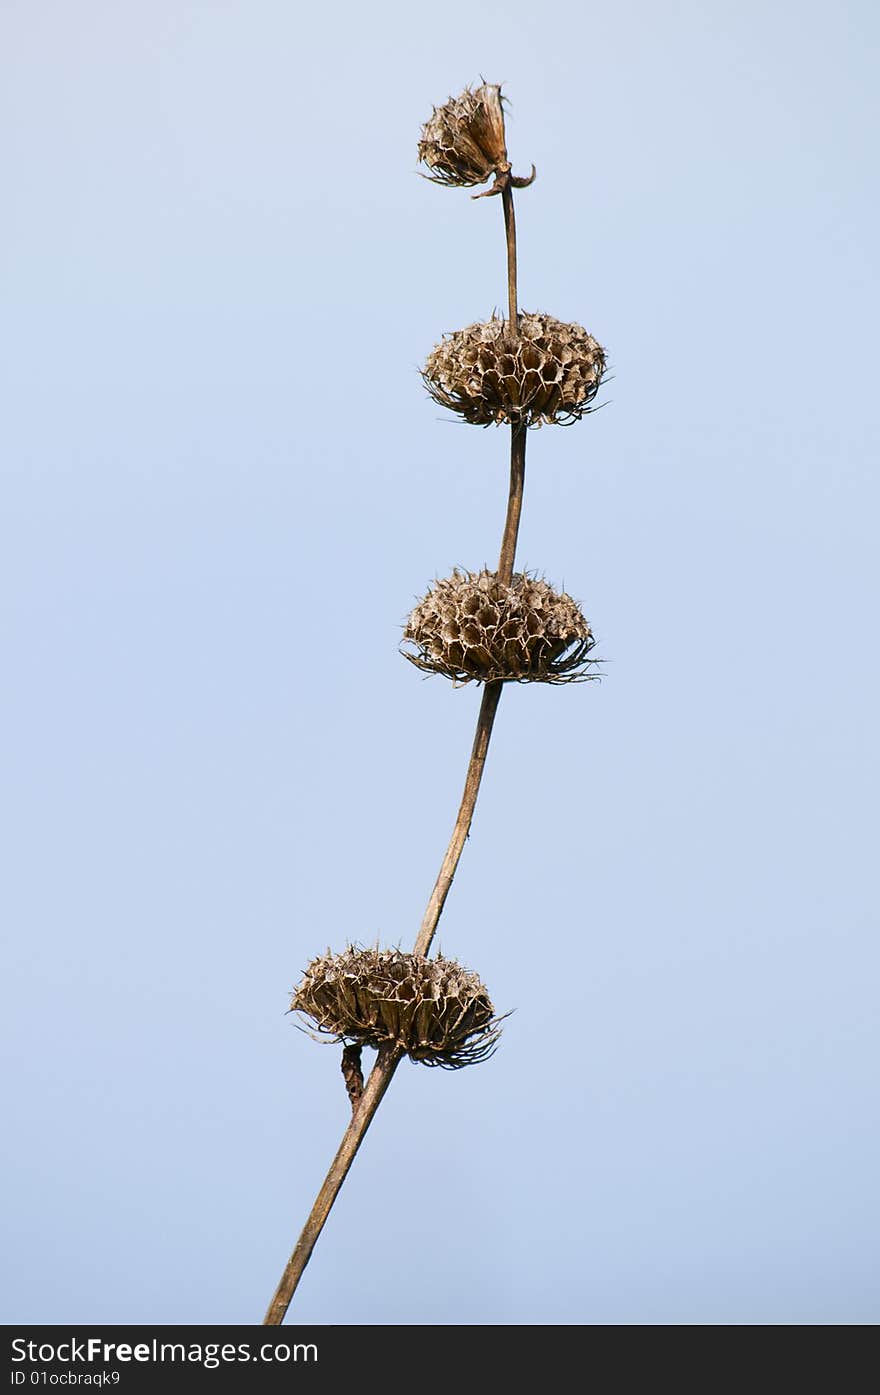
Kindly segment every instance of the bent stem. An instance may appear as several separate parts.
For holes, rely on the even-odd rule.
[[[381,1047],[360,1098],[352,1101],[354,1112],[263,1320],[263,1325],[280,1325],[322,1230],[363,1139],[404,1054],[398,1047]],[[485,683],[459,811],[440,871],[429,899],[413,952],[422,957],[428,952],[457,869],[472,821],[504,680]],[[504,585],[511,583],[523,499],[524,483],[526,427],[511,425],[510,482],[507,509],[497,574]],[[512,190],[507,183],[502,189],[507,255],[510,333],[518,334],[516,240]]]

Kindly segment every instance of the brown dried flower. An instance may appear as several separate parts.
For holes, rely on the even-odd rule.
[[[604,349],[577,323],[563,323],[546,314],[520,312],[517,334],[511,334],[507,320],[493,316],[489,321],[468,326],[445,337],[428,356],[422,376],[432,399],[462,416],[469,423],[482,426],[507,422],[516,425],[539,426],[543,423],[571,423],[590,411],[607,366]]]
[[[484,83],[475,89],[467,88],[457,97],[451,98],[442,106],[434,109],[432,116],[424,126],[418,148],[418,160],[426,165],[434,172],[427,177],[440,184],[457,187],[470,187],[483,183],[495,173],[509,171],[500,86]]]
[[[388,1044],[402,1049],[416,1062],[453,1069],[486,1059],[496,1048],[500,1027],[486,989],[476,974],[442,955],[430,959],[396,950],[362,949],[350,945],[344,952],[316,957],[309,965],[291,1000],[290,1010],[309,1017],[323,1036],[377,1048]]]
[[[404,656],[422,670],[446,675],[456,683],[502,681],[562,683],[596,677],[587,670],[597,662],[587,658],[594,644],[590,628],[576,602],[565,593],[555,592],[546,581],[525,573],[514,573],[510,586],[500,582],[493,571],[472,572],[455,570],[450,577],[435,582],[412,612],[404,630]]]

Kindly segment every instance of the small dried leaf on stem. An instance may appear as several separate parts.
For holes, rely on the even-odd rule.
[[[347,1091],[353,1112],[357,1109],[358,1104],[363,1094],[364,1080],[361,1063],[362,1049],[359,1043],[354,1043],[345,1046],[342,1055],[341,1068],[345,1082]]]

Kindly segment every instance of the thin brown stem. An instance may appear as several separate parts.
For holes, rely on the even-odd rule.
[[[502,198],[507,249],[507,267],[509,326],[511,333],[516,334],[518,329],[517,270],[516,229],[513,195],[508,176],[502,187]]]
[[[472,750],[459,811],[448,847],[424,915],[414,949],[415,955],[426,955],[431,944],[468,835],[480,786],[493,725],[503,684],[499,681],[486,684],[483,693]]]
[[[498,580],[506,585],[510,585],[512,578],[523,499],[525,474],[526,426],[519,424],[511,426],[510,481],[507,511],[498,567]]]
[[[511,584],[523,498],[525,470],[526,428],[524,424],[511,424],[510,485],[507,511],[498,568],[498,579],[505,585]],[[502,191],[507,257],[508,303],[508,332],[516,337],[519,332],[517,290],[517,256],[515,215],[512,185],[509,172],[502,185]]]
[[[366,1132],[403,1055],[399,1049],[385,1048],[380,1050],[362,1095],[295,1247],[291,1255],[263,1321],[263,1325],[281,1325],[295,1289],[310,1258],[317,1240]]]

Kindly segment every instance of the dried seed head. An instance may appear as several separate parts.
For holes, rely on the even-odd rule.
[[[475,425],[508,423],[528,426],[574,422],[590,411],[606,368],[605,352],[595,339],[576,323],[563,323],[546,314],[520,312],[517,334],[511,334],[507,320],[493,316],[488,322],[474,324],[444,337],[427,358],[422,377],[433,399]]]
[[[470,187],[483,183],[494,173],[509,171],[500,86],[484,83],[475,89],[467,88],[458,96],[436,109],[423,128],[418,147],[418,159],[433,171],[427,178],[446,186]]]
[[[493,571],[472,572],[455,570],[449,578],[436,581],[412,612],[404,630],[404,656],[423,670],[442,674],[458,684],[502,680],[506,681],[559,683],[596,677],[588,671],[597,662],[587,658],[595,642],[580,608],[568,594],[556,592],[543,580],[525,573],[515,573],[509,586],[499,581]]]
[[[403,1049],[415,1062],[455,1069],[485,1059],[495,1051],[501,1028],[486,990],[476,974],[439,954],[434,960],[396,950],[362,949],[350,945],[344,952],[317,957],[309,965],[291,1000],[291,1010],[310,1018],[320,1033],[335,1039],[375,1047],[390,1045]]]

